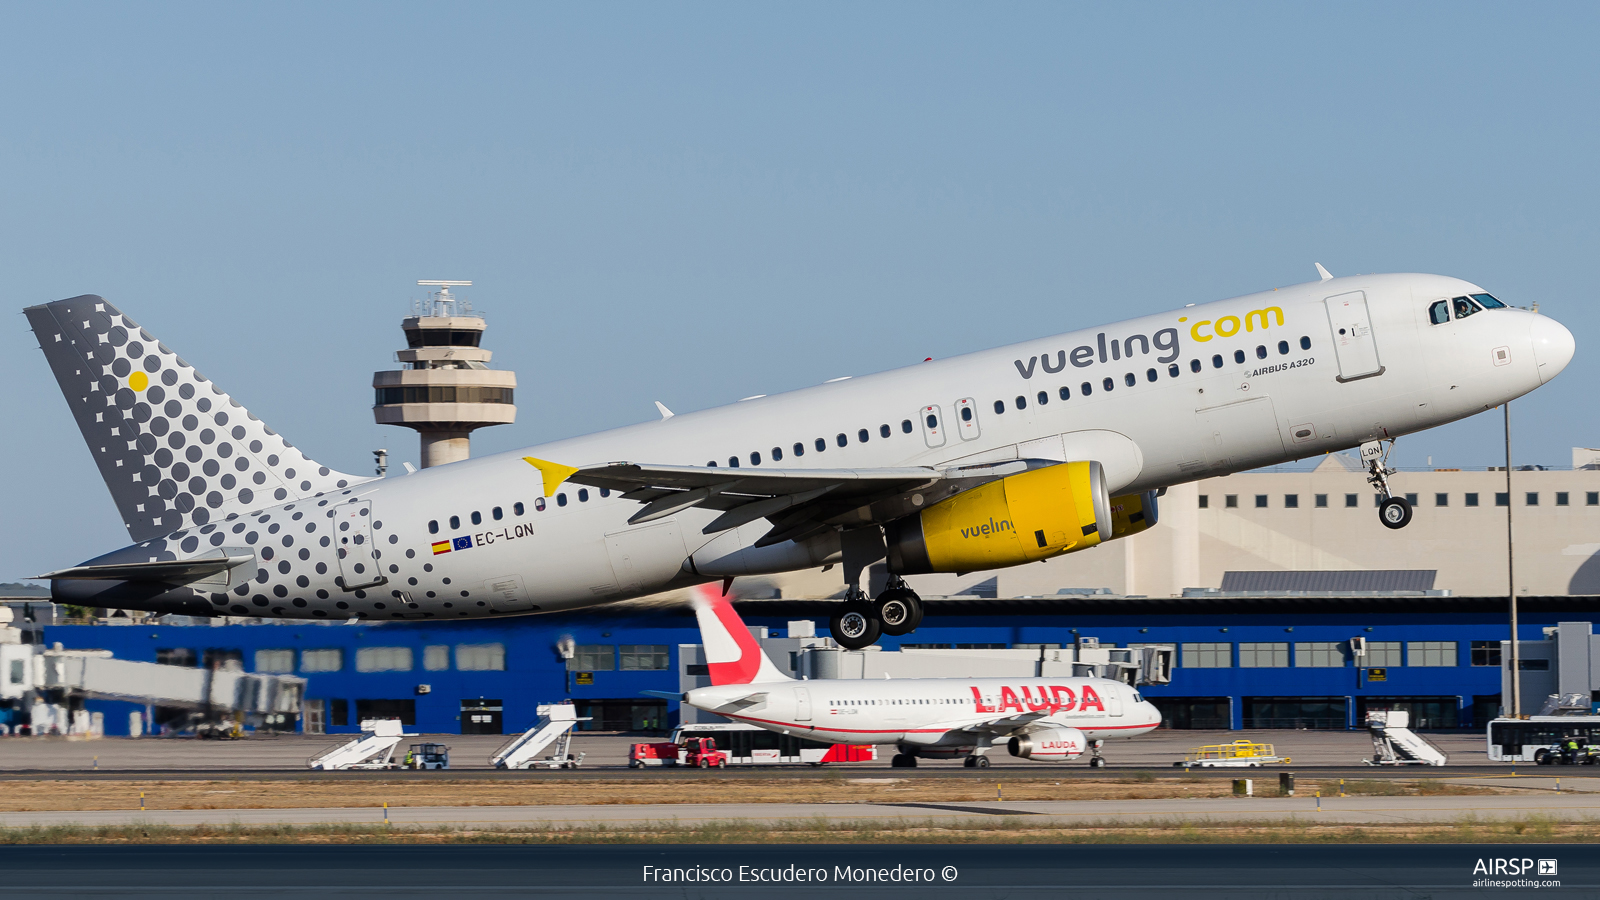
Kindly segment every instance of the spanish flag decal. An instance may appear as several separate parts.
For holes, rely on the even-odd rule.
[[[451,552],[452,547],[450,541],[433,542],[432,546],[433,555],[437,555]]]

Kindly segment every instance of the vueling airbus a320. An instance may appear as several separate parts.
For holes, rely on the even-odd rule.
[[[1563,370],[1575,352],[1572,334],[1551,318],[1509,306],[1474,284],[1443,276],[1396,274],[1333,278],[1323,280],[851,379],[388,478],[357,477],[330,470],[307,457],[107,301],[91,294],[28,308],[26,314],[135,544],[48,575],[57,602],[174,613],[302,618],[460,618],[575,609],[726,578],[841,565],[848,594],[830,623],[837,642],[852,649],[917,628],[923,606],[902,576],[991,569],[1042,560],[1136,534],[1156,522],[1158,496],[1166,486],[1359,446],[1381,504],[1381,525],[1402,528],[1413,514],[1403,498],[1389,495],[1384,459],[1395,437],[1482,412],[1531,391]],[[862,568],[886,558],[888,588],[873,600],[859,589]]]

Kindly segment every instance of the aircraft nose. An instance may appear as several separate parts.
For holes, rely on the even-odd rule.
[[[1539,314],[1530,325],[1530,337],[1541,383],[1546,383],[1562,371],[1571,360],[1575,352],[1575,340],[1571,332],[1559,322]]]

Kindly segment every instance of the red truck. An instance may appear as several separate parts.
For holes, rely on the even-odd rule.
[[[630,768],[641,768],[645,766],[672,766],[683,765],[700,768],[725,768],[729,763],[729,753],[718,749],[714,737],[683,737],[677,742],[637,743],[631,747],[629,763]]]

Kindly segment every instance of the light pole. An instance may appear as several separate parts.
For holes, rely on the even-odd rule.
[[[1520,657],[1518,633],[1518,610],[1514,571],[1514,548],[1512,524],[1513,501],[1511,479],[1512,471],[1511,434],[1509,400],[1503,406],[1505,446],[1505,475],[1507,502],[1507,537],[1508,589],[1511,641],[1511,717],[1521,718],[1520,687]]]

